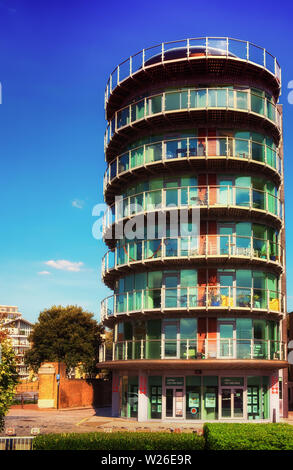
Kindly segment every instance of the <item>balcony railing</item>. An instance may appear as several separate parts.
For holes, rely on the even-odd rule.
[[[279,129],[281,126],[281,116],[277,107],[271,99],[259,95],[250,90],[235,90],[228,88],[199,88],[197,89],[184,89],[176,91],[172,91],[150,96],[129,105],[121,109],[115,113],[106,130],[105,137],[105,149],[116,132],[141,120],[160,114],[164,115],[168,112],[198,110],[217,109],[234,110],[252,113],[264,117],[275,124]]]
[[[187,138],[163,140],[149,144],[142,145],[125,152],[114,159],[109,166],[104,176],[104,191],[112,180],[129,171],[155,163],[188,159],[212,159],[216,157],[221,157],[227,159],[239,159],[246,161],[252,161],[264,166],[275,169],[281,176],[282,172],[282,162],[277,149],[253,140],[227,137],[187,137]]]
[[[280,341],[257,339],[236,339],[232,338],[210,339],[168,339],[163,338],[156,340],[147,340],[143,339],[134,341],[126,341],[114,342],[112,346],[112,351],[106,348],[106,344],[100,345],[99,356],[99,362],[123,360],[140,360],[145,359],[149,360],[164,359],[203,360],[213,359],[226,360],[236,359],[273,360],[286,360],[286,352],[285,343]]]
[[[268,192],[249,187],[220,185],[212,185],[208,186],[189,186],[165,188],[138,193],[127,197],[116,197],[116,202],[106,209],[103,219],[103,231],[104,233],[111,225],[131,216],[147,212],[151,212],[164,209],[182,209],[200,207],[204,208],[217,207],[228,207],[233,206],[250,210],[254,209],[267,212],[281,219],[283,216],[283,205],[279,197]]]
[[[127,315],[135,312],[152,311],[162,312],[165,311],[180,310],[185,311],[214,309],[227,310],[240,309],[261,310],[270,313],[280,313],[284,311],[283,304],[283,296],[279,291],[267,289],[235,286],[191,286],[187,287],[174,287],[148,288],[140,290],[136,290],[112,295],[103,300],[101,304],[101,321],[111,317],[123,314]]]
[[[145,240],[137,240],[126,243],[107,252],[102,261],[102,274],[126,265],[132,265],[138,262],[148,262],[168,260],[174,258],[183,258],[192,259],[206,257],[237,257],[262,260],[268,262],[283,263],[283,250],[279,243],[275,243],[271,241],[252,237],[233,235],[199,235],[174,238],[165,238]]]
[[[203,56],[224,57],[252,63],[265,69],[273,75],[281,84],[281,70],[276,58],[263,48],[247,41],[224,37],[207,37],[203,38],[190,38],[177,41],[165,42],[142,50],[131,56],[116,67],[111,74],[108,80],[105,93],[105,103],[106,105],[113,90],[128,78],[133,76],[141,70],[147,69],[152,66],[179,60],[195,60]],[[176,50],[181,52],[179,58],[169,54]]]

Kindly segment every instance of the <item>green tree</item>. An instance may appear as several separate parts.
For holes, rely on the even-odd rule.
[[[96,364],[98,361],[98,350],[102,340],[100,335],[104,332],[104,328],[94,320],[93,314],[85,311],[80,307],[70,305],[66,307],[58,306],[54,306],[41,312],[37,321],[34,326],[29,339],[33,346],[25,353],[25,363],[31,367],[34,371],[38,370],[42,362],[48,361],[53,362],[64,362],[68,369],[82,364],[84,370],[88,373],[93,374],[96,370]]]
[[[18,382],[18,376],[16,366],[16,360],[14,351],[10,344],[8,340],[2,340],[0,343],[1,350],[0,373],[0,430],[3,430],[4,426],[4,418],[7,412],[13,401],[14,396],[15,392],[15,388]]]

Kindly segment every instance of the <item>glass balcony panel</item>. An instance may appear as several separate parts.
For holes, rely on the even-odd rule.
[[[251,110],[256,113],[259,114],[264,115],[264,99],[261,97],[253,93],[251,93]]]
[[[236,349],[237,359],[250,359],[251,357],[251,340],[237,339],[236,345]]]
[[[131,168],[135,168],[135,167],[143,165],[144,159],[143,151],[143,147],[141,147],[131,151]]]
[[[143,259],[153,259],[160,258],[162,255],[162,241],[159,239],[155,239],[153,240],[149,240],[145,241],[145,258]]]
[[[168,111],[172,110],[181,109],[181,105],[180,92],[175,92],[173,93],[166,93],[165,96],[165,110]]]
[[[159,95],[148,99],[148,108],[149,112],[148,113],[149,115],[158,113],[162,112],[162,99],[163,99],[162,95]]]
[[[248,109],[248,96],[247,92],[236,91],[236,103],[237,101],[236,107],[239,109]]]
[[[236,290],[236,306],[239,307],[244,307],[246,308],[251,307],[251,289],[249,288],[245,288],[237,287]]]
[[[263,211],[266,207],[265,206],[265,193],[257,190],[253,190],[252,192],[253,198],[253,207],[257,209],[262,209]]]
[[[147,163],[151,162],[158,161],[162,160],[162,144],[161,142],[156,144],[147,145],[145,149],[145,160]]]
[[[266,148],[266,156],[267,164],[278,170],[280,173],[280,170],[277,164],[277,154],[275,150],[268,146]]]
[[[165,307],[168,308],[176,308],[178,305],[178,300],[177,302],[178,296],[177,288],[169,288],[165,290]]]
[[[178,239],[170,238],[169,238],[165,240],[165,256],[168,257],[175,257],[179,256],[178,249]]]
[[[223,55],[227,55],[228,48],[227,45],[227,38],[222,38],[224,39],[218,38],[220,39],[212,38],[208,38],[207,43],[207,54],[209,54],[210,50],[211,49],[215,49],[212,51],[212,55],[217,55],[221,56]]]
[[[166,206],[178,206],[178,189],[176,188],[172,189],[166,189],[165,196],[166,194]]]
[[[247,207],[251,206],[250,205],[250,195],[249,188],[236,187],[236,205]]]
[[[121,173],[128,170],[129,168],[129,153],[127,153],[119,157],[118,164],[118,172]]]
[[[147,289],[145,292],[145,308],[153,309],[160,308],[161,308],[161,289]]]
[[[245,41],[230,39],[229,37],[228,42],[228,47],[230,55],[238,57],[238,58],[246,60],[247,58],[247,42]]]
[[[192,157],[197,156],[197,147],[198,143],[197,139],[195,139],[191,138],[193,139],[189,139],[189,156]]]
[[[265,162],[265,148],[263,144],[255,143],[257,142],[252,142],[252,159],[256,161]]]
[[[140,119],[144,118],[145,112],[145,101],[143,100],[140,101],[131,105],[131,121],[133,122]]]
[[[274,122],[276,121],[276,111],[274,106],[272,102],[268,100],[267,101],[267,117]]]
[[[116,178],[117,170],[117,162],[116,160],[110,164],[110,176],[112,180],[115,176]]]
[[[249,59],[250,61],[262,66],[264,66],[264,52],[263,48],[257,46],[253,44],[249,43]]]
[[[171,340],[166,340],[165,343],[165,357],[168,358],[177,357],[177,341]]]
[[[128,124],[129,124],[129,107],[127,107],[117,113],[117,127],[118,129]]]
[[[256,359],[267,359],[267,342],[263,340],[258,340],[254,339],[253,350],[253,358]]]

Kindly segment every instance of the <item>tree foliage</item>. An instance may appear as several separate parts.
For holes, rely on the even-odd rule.
[[[58,306],[54,306],[41,312],[29,338],[32,343],[32,348],[25,353],[25,362],[35,371],[37,371],[42,362],[48,361],[53,362],[64,362],[68,369],[76,366],[82,364],[86,372],[93,373],[96,367],[96,363],[98,359],[98,349],[101,342],[101,334],[104,330],[102,326],[98,324],[91,313],[85,311],[80,307],[70,305],[66,307]]]
[[[14,396],[15,392],[15,388],[18,382],[18,377],[16,365],[16,360],[15,353],[8,340],[3,340],[0,342],[1,350],[0,373],[0,430],[3,430],[4,426],[4,418],[10,407],[13,401]]]

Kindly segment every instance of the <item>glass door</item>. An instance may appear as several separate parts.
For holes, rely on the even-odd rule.
[[[179,280],[179,274],[175,273],[171,274],[164,274],[163,276],[163,280],[164,294],[164,303],[163,305],[167,308],[177,308],[178,304],[178,298],[177,289],[180,281]]]
[[[183,388],[177,388],[173,387],[171,388],[166,388],[166,418],[172,418],[176,419],[179,418],[183,418],[183,407],[184,393]]]
[[[235,329],[235,322],[220,321],[218,327],[218,358],[235,358],[235,339],[234,341],[235,333],[234,335]]]
[[[164,347],[163,351],[164,353],[163,358],[179,358],[180,352],[180,342],[179,338],[180,330],[180,325],[179,321],[168,321],[163,324],[163,337]]]
[[[232,388],[221,388],[221,418],[244,418],[243,397],[243,388]]]

